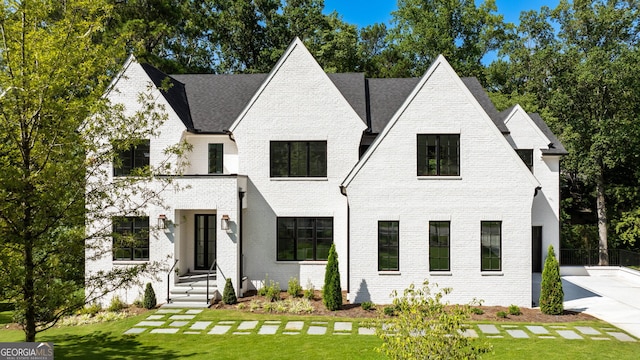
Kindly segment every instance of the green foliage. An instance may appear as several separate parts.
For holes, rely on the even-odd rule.
[[[302,287],[299,283],[298,279],[295,277],[291,277],[289,280],[288,284],[288,288],[287,290],[288,294],[292,296],[293,297],[298,297],[302,291]]]
[[[540,306],[541,312],[545,314],[556,315],[562,314],[564,309],[563,306],[564,294],[561,281],[559,265],[552,245],[549,245],[548,252],[543,269],[540,296]]]
[[[115,295],[111,298],[111,299],[109,307],[108,306],[107,311],[114,312],[118,312],[123,309],[127,308],[127,304],[123,302],[121,298],[119,296]]]
[[[380,318],[376,328],[376,333],[384,342],[378,350],[392,359],[479,359],[480,355],[491,350],[491,346],[487,343],[465,336],[465,323],[470,317],[471,305],[450,305],[442,302],[442,297],[451,291],[447,288],[432,293],[426,280],[421,288],[417,288],[412,284],[409,288],[405,289],[402,296],[398,296],[396,292],[392,293],[394,297],[393,303],[397,311],[397,316],[389,318]]]
[[[383,309],[383,314],[386,316],[395,316],[396,314],[396,307],[394,306],[385,306]]]
[[[472,307],[470,311],[471,311],[471,313],[476,315],[480,315],[484,314],[484,311],[480,308],[476,307]]]
[[[152,309],[155,308],[156,304],[156,295],[151,283],[147,283],[145,289],[144,293],[143,304],[144,308],[148,309]]]
[[[225,284],[225,286],[223,290],[222,302],[225,304],[230,305],[235,304],[237,303],[237,299],[235,291],[232,282],[231,278],[227,278]]]
[[[375,309],[375,305],[370,301],[366,301],[361,304],[361,308],[364,310],[373,310]]]
[[[82,315],[87,315],[94,316],[100,312],[101,310],[102,312],[102,306],[98,303],[93,303],[91,304],[86,306],[82,308],[77,311],[77,314]]]
[[[341,309],[343,300],[342,297],[342,291],[340,281],[340,277],[338,260],[338,256],[335,248],[335,244],[332,244],[330,248],[325,273],[325,277],[323,291],[323,302],[327,309],[333,311]]]
[[[507,312],[503,311],[498,311],[496,314],[497,317],[500,318],[507,318]]]
[[[268,279],[268,274],[266,274],[263,282],[263,286],[258,291],[258,295],[265,297],[267,301],[272,302],[280,299],[280,287],[279,283]]]
[[[510,305],[508,309],[508,313],[511,315],[517,316],[522,314],[521,309],[516,305],[512,305],[514,304]]]

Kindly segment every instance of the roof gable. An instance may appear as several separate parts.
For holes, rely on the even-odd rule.
[[[141,64],[142,67],[156,87],[157,87],[188,130],[192,130],[194,128],[190,113],[189,104],[185,90],[184,84],[183,84],[175,79],[152,66],[147,64]]]

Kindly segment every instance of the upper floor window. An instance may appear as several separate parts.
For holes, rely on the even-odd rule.
[[[516,152],[529,169],[529,170],[533,172],[533,150],[531,149],[515,149]]]
[[[501,221],[481,221],[481,271],[501,271]]]
[[[378,221],[378,271],[399,271],[399,221]]]
[[[327,141],[271,141],[270,146],[270,177],[327,177]]]
[[[460,176],[460,134],[417,134],[417,176]]]
[[[211,143],[213,144],[208,144],[208,174],[219,174],[223,173],[223,144],[215,143]]]
[[[431,221],[429,224],[429,271],[450,271],[450,221]]]
[[[118,151],[114,160],[114,176],[123,176],[134,175],[136,169],[143,169],[150,165],[150,140],[142,140],[138,143],[127,148],[129,149]]]
[[[277,260],[281,261],[294,260],[327,260],[329,250],[333,241],[333,218],[329,217],[279,217],[277,220]]]
[[[113,229],[113,260],[149,260],[149,217],[112,217]]]

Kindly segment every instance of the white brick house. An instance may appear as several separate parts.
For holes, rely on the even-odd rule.
[[[163,192],[164,208],[149,206],[143,217],[118,219],[135,232],[137,218],[144,225],[166,219],[167,229],[150,231],[145,249],[114,249],[112,256],[86,262],[87,273],[153,260],[166,264],[166,271],[177,261],[177,274],[162,273],[153,283],[160,304],[170,288],[173,302],[192,300],[207,302],[194,282],[215,263],[218,288],[230,277],[238,294],[260,287],[266,275],[285,289],[290,278],[297,277],[302,285],[322,288],[328,247],[335,242],[339,257],[342,286],[351,302],[390,303],[389,293],[426,280],[454,289],[448,300],[465,303],[476,297],[489,305],[531,305],[531,272],[539,271],[547,245],[559,246],[559,160],[566,151],[537,114],[527,114],[518,106],[498,114],[476,79],[459,78],[443,57],[438,58],[421,79],[365,79],[362,74],[326,74],[300,41],[296,38],[269,74],[233,75],[168,75],[130,59],[109,98],[129,108],[137,106],[134,95],[151,85],[168,112],[168,118],[148,145],[146,165],[160,160],[162,148],[184,140],[193,147],[183,160],[189,163],[183,175],[173,179],[184,189]],[[130,288],[118,294],[130,303],[141,295],[143,288]],[[159,89],[166,77],[174,84],[170,89]],[[112,245],[112,238],[103,238],[105,244]]]

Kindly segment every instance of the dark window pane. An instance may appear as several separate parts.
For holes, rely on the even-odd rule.
[[[149,166],[150,162],[150,140],[142,140],[139,144],[133,145],[128,149],[120,151],[116,154],[117,158],[114,162],[114,176],[126,176],[131,174],[137,169],[143,169]]]
[[[519,156],[525,164],[526,164],[530,171],[533,171],[533,150],[531,149],[516,149],[516,151]]]
[[[277,219],[278,226],[277,243],[278,252],[277,257],[278,260],[326,260],[328,256],[328,252],[330,247],[333,242],[333,218],[313,218],[309,217],[289,218],[282,217]]]
[[[113,241],[113,260],[149,260],[149,217],[113,217],[112,224],[113,231],[112,235]]]
[[[326,141],[272,141],[270,147],[270,171],[271,177],[325,177],[327,172]]]
[[[288,176],[289,170],[288,166],[289,162],[289,147],[287,142],[274,142],[276,141],[270,143],[270,173],[271,177],[284,177]]]
[[[435,134],[419,134],[417,137],[417,174],[420,176],[456,176],[460,174],[460,167],[459,163],[460,155],[460,134],[439,135]]]
[[[326,142],[309,142],[309,176],[314,177],[327,177],[327,163]]]
[[[392,271],[399,270],[399,221],[378,221],[378,271],[394,270]]]
[[[218,174],[223,173],[223,144],[208,144],[208,174]]]
[[[447,221],[435,221],[429,223],[429,271],[446,271],[450,270],[449,264],[450,230],[450,223]]]
[[[289,176],[294,177],[303,177],[307,175],[307,168],[308,144],[305,142],[290,142],[290,171]]]
[[[501,270],[501,222],[497,221],[483,221],[481,224],[481,270],[486,271],[497,271]]]
[[[277,256],[277,260],[295,260],[295,219],[291,218],[277,218],[278,228],[278,232],[277,245],[278,251]]]

